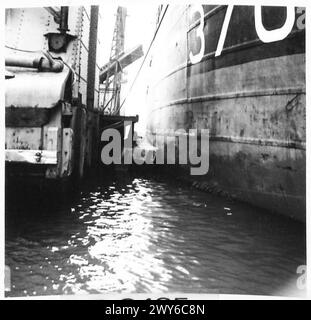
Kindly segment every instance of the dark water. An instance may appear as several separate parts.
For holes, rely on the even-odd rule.
[[[6,265],[10,266],[12,290],[6,296],[48,295],[98,293],[212,293],[300,295],[304,293],[296,287],[297,267],[305,264],[305,226],[289,219],[272,215],[244,204],[235,203],[171,182],[150,178],[132,178],[123,173],[113,178],[92,180],[84,186],[79,196],[57,205],[58,199],[50,195],[48,204],[38,196],[21,204],[20,199],[16,199],[20,207],[9,205],[6,214]],[[28,205],[39,199],[40,203],[31,208]]]

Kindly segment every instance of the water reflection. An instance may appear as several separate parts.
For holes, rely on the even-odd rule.
[[[271,215],[243,204],[233,203],[168,181],[159,181],[149,178],[133,178],[124,176],[105,182],[93,182],[86,186],[77,199],[69,201],[58,209],[44,208],[35,214],[24,208],[24,214],[16,216],[13,209],[8,210],[6,222],[6,264],[11,267],[12,279],[12,290],[8,295],[12,296],[58,294],[111,293],[159,293],[170,292],[207,293],[211,292],[249,294],[277,294],[294,279],[295,284],[297,266],[305,264],[305,239],[304,226],[285,218]],[[293,294],[302,294],[296,288]]]

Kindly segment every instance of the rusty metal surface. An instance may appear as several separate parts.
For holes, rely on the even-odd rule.
[[[6,23],[5,27],[6,39],[5,45],[16,50],[15,55],[20,51],[28,51],[33,53],[49,50],[48,38],[43,35],[54,33],[58,33],[59,24],[54,19],[53,12],[44,8],[15,8],[6,10]],[[74,93],[74,97],[81,95],[83,105],[87,104],[86,98],[87,90],[87,73],[88,59],[92,54],[89,50],[90,19],[91,13],[90,6],[79,6],[75,7],[69,7],[68,18],[68,25],[69,33],[76,38],[68,44],[66,52],[53,52],[53,57],[61,57],[64,62],[71,66],[75,74],[76,88],[77,89]],[[98,78],[99,68],[96,62],[96,72],[94,95],[94,103],[91,107],[98,108],[99,79]],[[96,61],[100,58],[100,52],[96,56]],[[39,89],[44,89],[39,85]],[[100,40],[97,37],[97,42]],[[27,81],[31,79],[27,78]]]
[[[188,169],[177,173],[199,182],[203,189],[231,195],[236,198],[281,214],[285,214],[303,221],[306,213],[305,201],[306,197],[306,185],[305,181],[306,169],[306,108],[305,65],[305,31],[303,27],[298,27],[298,11],[296,7],[296,21],[291,32],[285,39],[270,43],[263,43],[257,36],[255,28],[253,6],[235,6],[224,44],[224,48],[220,56],[214,57],[225,13],[224,7],[203,6],[204,14],[203,34],[205,43],[204,55],[200,61],[194,64],[189,61],[190,51],[196,53],[200,50],[200,40],[197,35],[198,15],[192,15],[187,6],[170,6],[154,45],[150,58],[148,93],[149,117],[148,129],[152,133],[160,129],[210,129],[209,171],[206,175],[198,177],[190,177]],[[282,12],[275,14],[278,9],[267,10],[262,14],[272,29],[284,18]]]
[[[57,153],[56,151],[46,150],[28,150],[12,149],[9,149],[5,150],[5,161],[8,162],[23,162],[33,164],[48,164],[53,165],[57,163]]]
[[[6,41],[6,45],[19,49],[35,51],[40,50],[47,50],[47,39],[42,35],[50,31],[57,31],[58,24],[54,20],[53,16],[43,8],[14,8],[6,10],[6,23],[5,27]]]
[[[40,127],[48,123],[51,113],[51,109],[43,108],[37,109],[39,108],[27,107],[20,108],[10,107],[6,107],[5,112],[5,121],[6,127]]]
[[[41,127],[37,127],[29,128],[26,127],[22,128],[15,128],[7,127],[5,131],[5,145],[6,149],[25,149],[23,150],[39,149],[42,147],[41,140],[42,131]]]
[[[16,76],[11,79],[7,79],[5,82],[5,105],[8,107],[14,106],[15,107],[25,107],[48,108],[54,107],[58,102],[64,98],[65,86],[69,76],[70,70],[65,66],[63,71],[59,73],[42,73],[31,70],[25,70],[21,68],[11,68],[8,70]]]

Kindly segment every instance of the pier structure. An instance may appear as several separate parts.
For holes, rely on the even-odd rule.
[[[99,30],[101,22],[98,6],[65,7],[17,8],[6,10],[6,49],[5,62],[6,68],[5,79],[5,105],[6,129],[5,148],[6,174],[8,179],[16,177],[29,181],[38,178],[48,183],[53,180],[66,181],[72,178],[82,178],[87,170],[96,166],[100,163],[100,140],[102,131],[108,127],[117,127],[124,138],[123,124],[127,117],[120,116],[120,88],[123,68],[142,56],[142,47],[138,46],[129,52],[124,52],[124,33],[126,12],[126,8],[118,8],[111,60],[102,69],[99,64],[100,50]],[[105,97],[111,96],[113,104],[109,108],[109,115],[100,104],[100,87],[105,80]],[[133,125],[139,117],[132,117]],[[113,90],[106,96],[112,83]]]

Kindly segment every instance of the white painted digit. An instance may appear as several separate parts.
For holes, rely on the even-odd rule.
[[[265,43],[273,42],[282,40],[287,37],[287,36],[291,31],[294,25],[295,21],[295,10],[294,6],[287,6],[287,15],[286,20],[283,26],[279,28],[272,30],[266,30],[264,26],[263,27],[262,16],[262,6],[256,5],[255,6],[255,26],[257,34],[260,40]]]
[[[198,38],[200,38],[201,45],[199,53],[198,53],[194,55],[191,50],[189,56],[191,64],[195,64],[199,62],[200,62],[204,55],[205,47],[204,28],[204,14],[203,7],[200,5],[197,5],[193,6],[191,11],[192,15],[196,12],[199,12],[200,14],[200,21],[199,25],[197,29],[197,33],[196,34]]]
[[[300,30],[305,29],[305,8],[299,7],[298,7],[296,11],[298,15],[299,14],[301,13],[301,14],[297,19],[297,28]]]
[[[225,17],[222,28],[216,51],[215,53],[215,57],[219,56],[221,53],[223,49],[224,44],[227,33],[228,28],[229,24],[233,9],[234,6],[232,5],[228,5]]]

